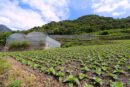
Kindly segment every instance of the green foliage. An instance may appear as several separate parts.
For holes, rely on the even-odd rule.
[[[28,31],[23,31],[25,32],[38,31],[47,32],[49,34],[57,34],[59,35],[68,34],[66,35],[70,34],[74,34],[89,33],[97,31],[106,30],[114,29],[118,29],[121,28],[119,29],[129,28],[130,26],[129,21],[130,19],[126,18],[119,19],[115,19],[110,17],[106,17],[95,15],[85,15],[87,16],[83,16],[75,20],[68,20],[57,22],[51,22],[47,24],[42,26],[43,27],[35,27]],[[108,35],[108,32],[104,32],[104,33],[101,34],[103,35]]]
[[[4,46],[6,43],[6,38],[13,33],[11,32],[0,32],[0,45]]]
[[[48,74],[56,75],[56,72],[54,68],[52,67],[50,68],[46,71]]]
[[[118,79],[117,75],[115,74],[109,73],[108,76],[113,79],[115,80]]]
[[[70,87],[73,87],[73,85],[75,82],[78,86],[80,83],[78,79],[79,78],[74,77],[76,76],[70,75],[64,80],[64,82],[68,82]]]
[[[85,86],[83,87],[94,87],[94,86],[89,84],[85,84]]]
[[[112,82],[111,87],[124,87],[122,82]]]
[[[108,67],[106,66],[101,66],[101,68],[103,71],[107,71],[108,69]]]
[[[86,66],[85,66],[81,68],[81,71],[86,72],[88,72],[90,69]]]
[[[82,80],[86,77],[85,74],[81,73],[80,72],[78,76],[80,80]]]
[[[33,69],[37,69],[42,67],[38,64],[33,64]]]
[[[104,31],[103,33],[102,31],[100,35],[108,35],[110,33],[108,31]]]
[[[102,79],[101,79],[97,77],[94,77],[92,78],[94,81],[95,86],[97,84],[98,85],[102,85],[103,83]]]
[[[127,69],[130,70],[130,66],[127,66]]]
[[[100,76],[102,73],[101,69],[100,68],[96,68],[95,73]]]
[[[63,84],[69,83],[70,86],[75,86],[76,84],[78,85],[81,80],[81,83],[87,80],[88,82],[88,84],[97,85],[103,86],[110,85],[109,82],[110,80],[115,81],[122,81],[122,78],[118,78],[121,76],[119,75],[124,75],[123,79],[127,80],[124,82],[123,83],[125,87],[127,87],[126,85],[128,82],[129,70],[130,52],[129,54],[130,46],[130,41],[128,40],[124,40],[122,41],[114,41],[116,42],[115,44],[103,45],[84,46],[65,48],[59,48],[47,50],[32,51],[22,52],[17,52],[5,53],[6,55],[11,56],[17,60],[31,67],[36,69],[44,73],[46,73],[54,77],[60,81],[61,82],[66,82]]]
[[[128,87],[130,84],[130,78],[127,83]]]
[[[21,83],[21,81],[20,80],[16,80],[12,82],[7,86],[10,87],[20,87]]]
[[[61,82],[62,80],[62,78],[65,74],[62,72],[60,71],[56,73],[56,77],[57,76],[59,81]]]
[[[118,69],[116,70],[112,73],[124,74],[125,74],[125,71],[122,69]]]
[[[9,45],[9,50],[12,49],[16,49],[23,48],[24,49],[29,47],[30,45],[30,43],[26,41],[18,42],[15,41],[13,42]]]

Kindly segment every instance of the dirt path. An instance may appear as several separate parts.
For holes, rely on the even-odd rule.
[[[67,87],[65,86],[61,83],[60,83],[55,80],[54,79],[52,76],[49,76],[41,73],[35,70],[32,70],[30,67],[23,65],[19,62],[12,58],[8,57],[7,59],[9,63],[10,63],[12,68],[11,69],[9,72],[10,75],[9,75],[11,79],[19,79],[23,82],[22,83],[21,87]]]

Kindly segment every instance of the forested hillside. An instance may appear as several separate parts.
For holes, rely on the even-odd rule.
[[[97,31],[105,30],[114,29],[118,29],[122,28],[120,29],[130,28],[130,17],[118,19],[115,19],[111,17],[106,17],[95,15],[85,15],[87,16],[83,16],[75,20],[66,20],[58,22],[54,22],[54,21],[42,26],[43,27],[35,27],[26,32],[36,31],[40,31],[47,32],[49,34],[58,34],[62,35],[67,34],[74,34],[89,33]]]

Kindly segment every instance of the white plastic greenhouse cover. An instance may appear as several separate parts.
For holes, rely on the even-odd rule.
[[[42,46],[49,48],[60,47],[61,45],[61,43],[51,38],[45,34],[41,32],[32,32],[26,35],[21,33],[17,33],[10,35],[7,39],[6,44],[9,45],[13,42],[21,42],[25,41],[29,42],[30,46],[35,47],[33,48],[37,47],[35,48],[40,47],[44,47]]]
[[[13,42],[19,42],[26,41],[26,37],[25,34],[20,33],[16,33],[11,35],[7,38],[6,43],[7,45],[11,44]]]
[[[55,47],[60,47],[61,45],[61,43],[47,36],[46,39],[46,47],[54,48]]]
[[[45,34],[41,32],[32,32],[27,35],[26,36],[27,41],[28,41],[32,44],[30,45],[36,46],[42,44],[46,43],[45,42],[46,34]]]

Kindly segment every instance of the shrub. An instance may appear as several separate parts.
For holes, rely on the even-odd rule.
[[[108,31],[104,31],[99,34],[101,35],[108,35],[110,33]]]
[[[0,45],[4,46],[6,43],[6,38],[13,33],[9,32],[0,32]]]
[[[12,42],[9,47],[9,50],[14,49],[25,49],[29,47],[30,45],[30,43],[26,41],[21,41],[23,42]]]

